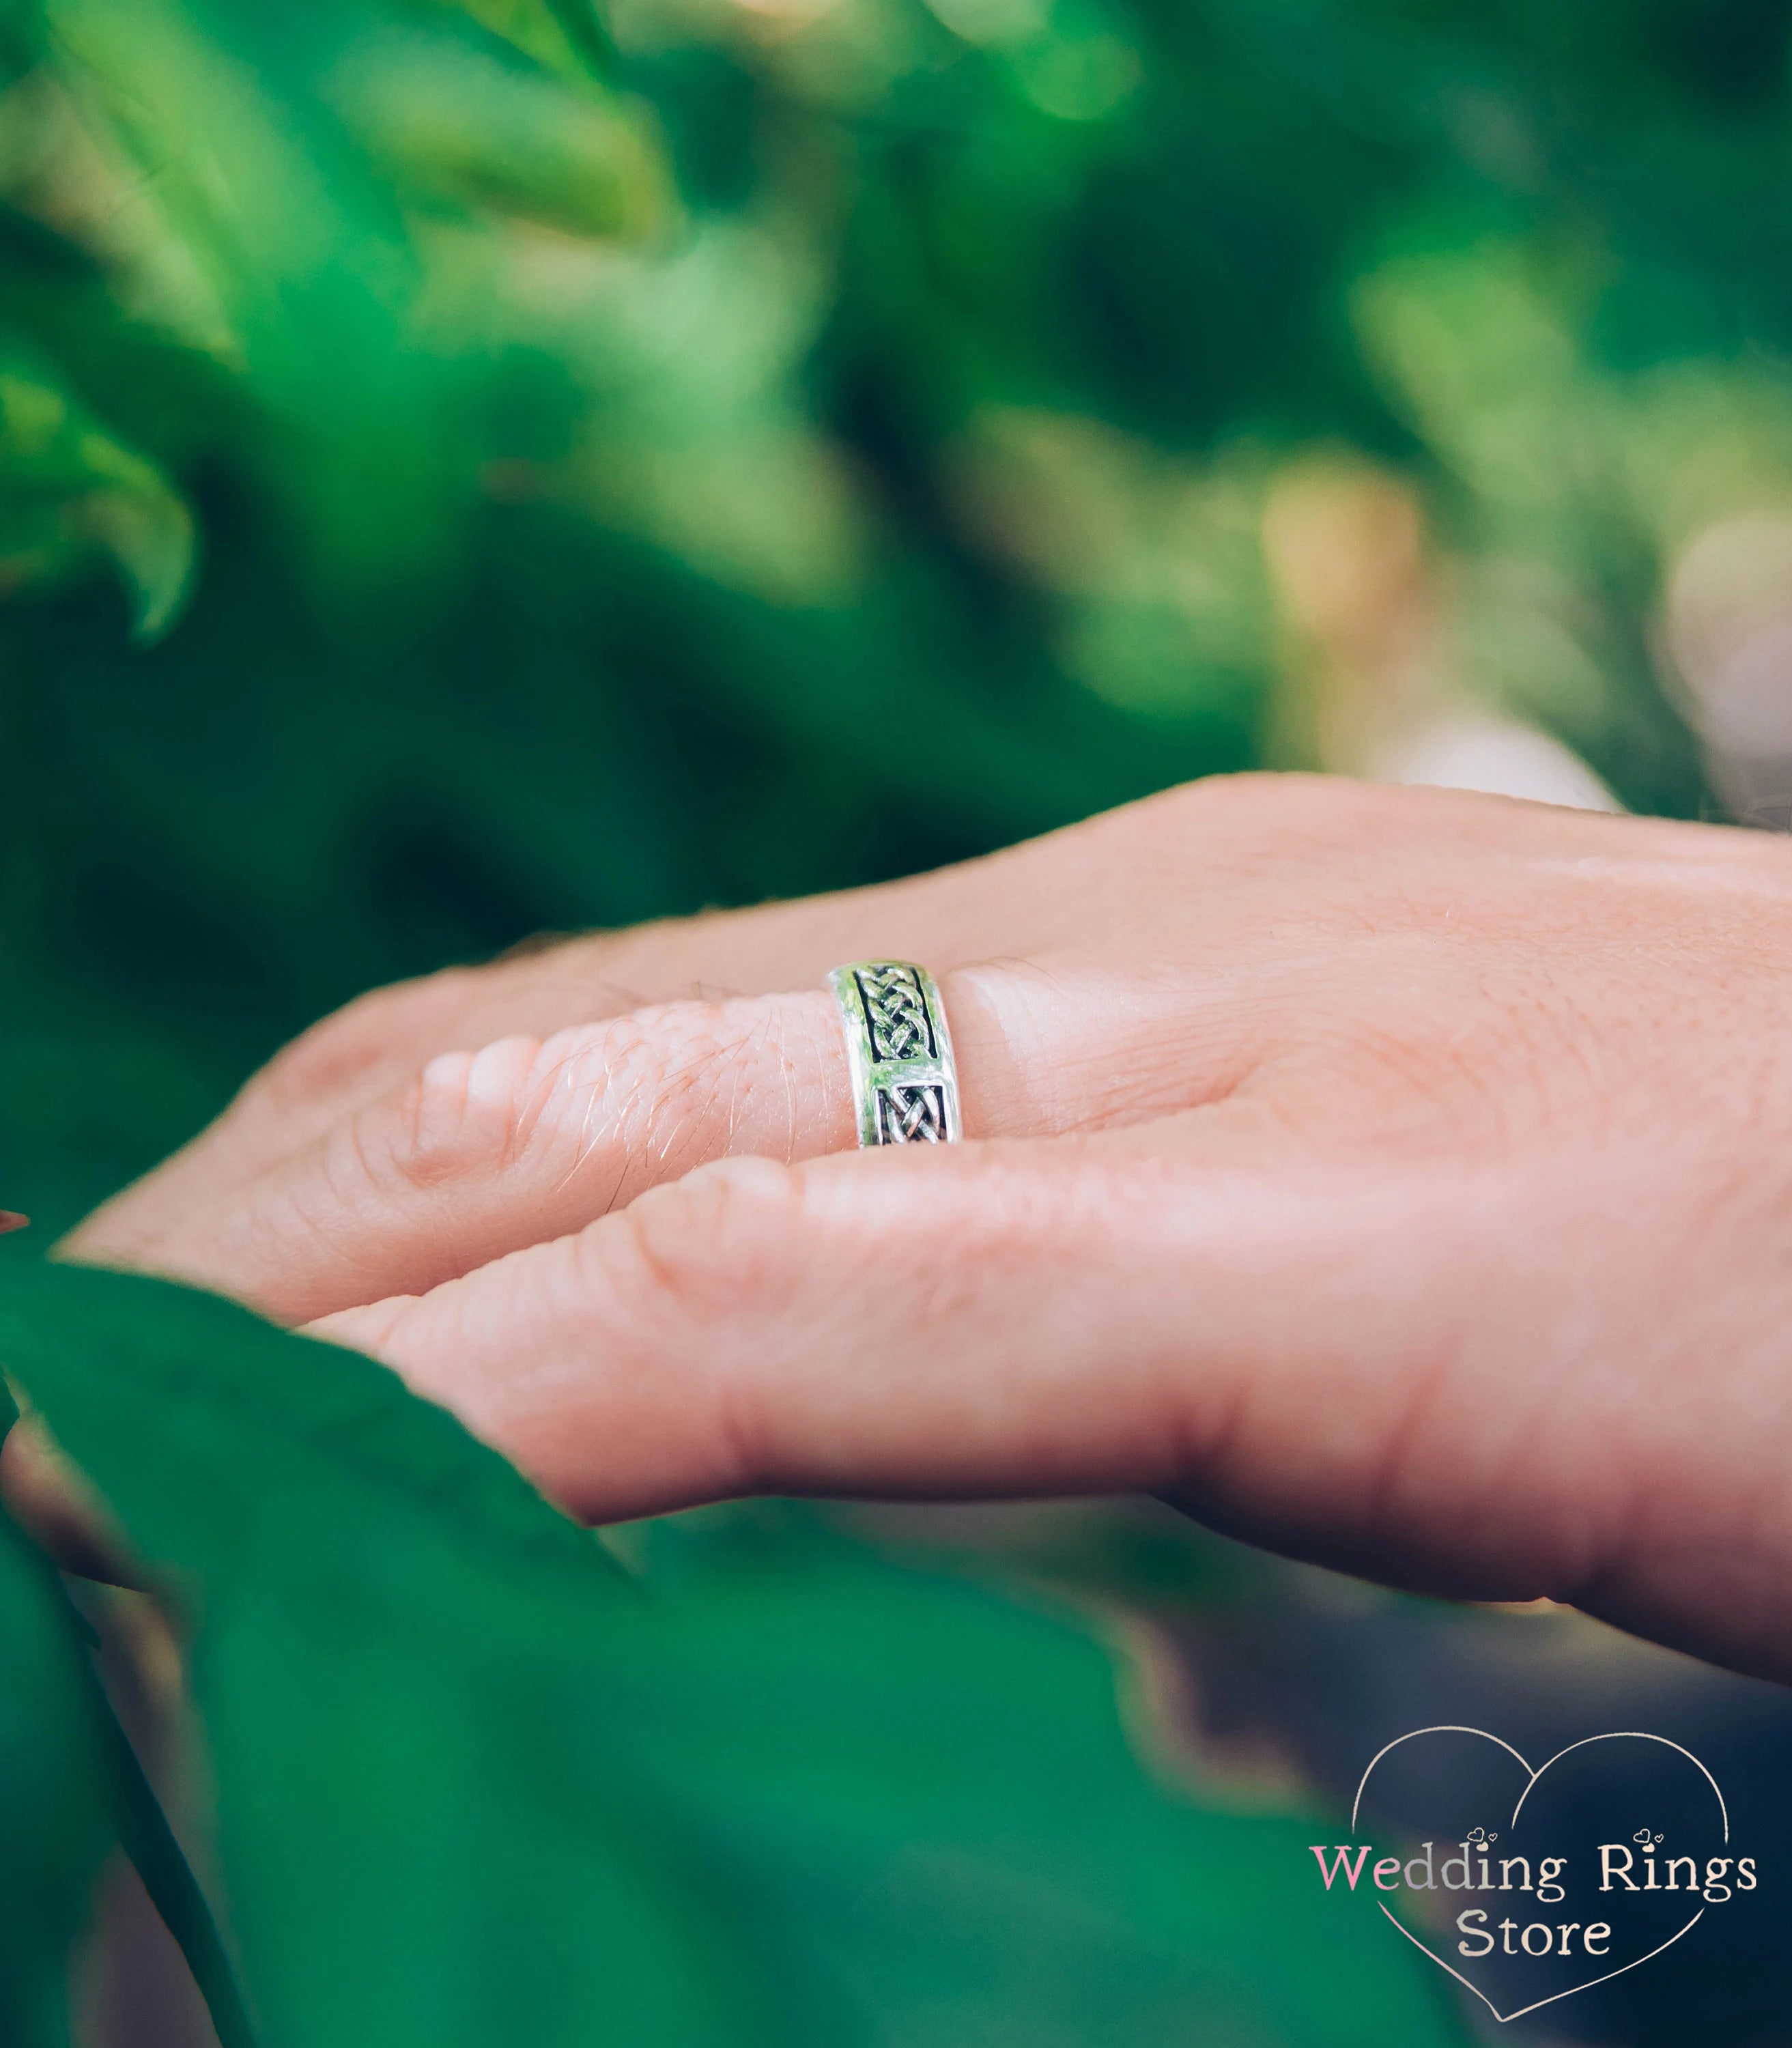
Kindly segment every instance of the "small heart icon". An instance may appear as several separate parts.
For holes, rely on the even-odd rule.
[[[1754,1863],[1731,1853],[1729,1813],[1715,1778],[1691,1752],[1665,1738],[1635,1732],[1608,1732],[1573,1744],[1534,1768],[1511,1745],[1481,1729],[1451,1727],[1421,1729],[1386,1745],[1364,1771],[1352,1814],[1353,1842],[1363,1844],[1365,1812],[1425,1815],[1422,1840],[1398,1855],[1374,1842],[1357,1860],[1351,1891],[1367,1891],[1398,1931],[1483,2002],[1498,2021],[1509,2021],[1643,1965],[1689,1934],[1706,1913],[1755,1884]]]

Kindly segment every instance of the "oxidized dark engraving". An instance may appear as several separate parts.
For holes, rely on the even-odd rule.
[[[945,1089],[942,1084],[890,1085],[876,1090],[879,1142],[882,1144],[920,1142],[940,1143],[948,1140]]]
[[[863,1004],[873,1060],[880,1061],[933,1059],[937,1056],[933,1026],[925,996],[912,969],[893,965],[856,972],[855,978]]]

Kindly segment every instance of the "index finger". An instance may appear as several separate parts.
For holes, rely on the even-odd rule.
[[[1494,1533],[1461,1510],[1506,1472],[1522,1408],[1449,1371],[1476,1308],[1406,1255],[1421,1210],[1434,1244],[1440,1236],[1435,1188],[1390,1177],[1379,1189],[1346,1162],[1326,1159],[1237,1098],[1126,1134],[840,1155],[791,1168],[759,1158],[705,1168],[568,1237],[519,1252],[421,1296],[339,1313],[312,1328],[380,1357],[510,1456],[552,1495],[588,1520],[625,1518],[751,1491],[948,1498],[1175,1490],[1204,1514],[1282,1547],[1364,1561],[1433,1587],[1512,1598],[1554,1589],[1546,1512],[1514,1511]]]

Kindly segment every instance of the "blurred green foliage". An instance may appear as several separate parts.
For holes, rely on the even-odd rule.
[[[1313,751],[1285,712],[1290,637],[1261,539],[1265,505],[1304,462],[1348,456],[1410,483],[1446,564],[1444,642],[1468,682],[1562,732],[1633,805],[1690,812],[1707,799],[1651,628],[1664,564],[1710,521],[1792,495],[1792,249],[1781,0],[621,0],[603,26],[585,0],[324,0],[297,10],[224,0],[6,0],[0,64],[0,1061],[6,1198],[60,1222],[192,1127],[274,1044],[355,989],[525,935],[873,878],[1027,833],[1185,775]]]
[[[602,20],[587,0],[0,0],[0,1198],[53,1230],[189,1133],[293,1030],[359,989],[527,936],[867,879],[980,850],[1200,772],[1320,758],[1301,604],[1268,535],[1306,475],[1367,474],[1419,508],[1438,657],[1468,689],[1561,735],[1633,806],[1693,813],[1711,801],[1658,626],[1664,579],[1701,533],[1792,499],[1792,202],[1782,0],[619,0]],[[898,1573],[827,1538],[700,1526],[650,1534],[648,1600],[456,1432],[355,1364],[294,1374],[271,1334],[171,1294],[27,1273],[10,1245],[5,1355],[179,1593],[211,1747],[231,1932],[270,2042],[585,2040],[593,2000],[624,2039],[1058,2042],[1197,2037],[1213,2043],[1437,2038],[1408,1978],[1302,1912],[1270,1866],[1296,1835],[1152,1796],[1123,1755],[1099,1659],[1058,1626]],[[0,1546],[0,1941],[10,2040],[57,2039],[62,1980],[14,1957],[60,1954],[99,1848],[78,1672],[48,1583],[10,1538]]]

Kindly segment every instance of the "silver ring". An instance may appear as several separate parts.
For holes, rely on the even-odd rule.
[[[905,1143],[956,1142],[963,1137],[956,1069],[940,991],[931,974],[914,964],[886,961],[851,964],[833,970],[828,980],[841,1010],[861,1148]]]

